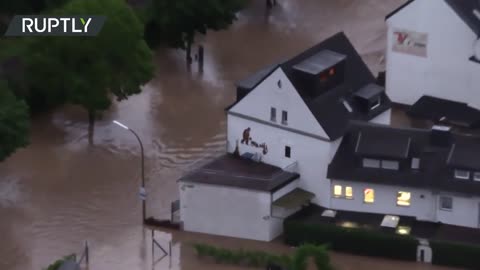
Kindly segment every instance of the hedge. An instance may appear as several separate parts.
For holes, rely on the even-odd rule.
[[[65,257],[56,261],[47,267],[45,270],[58,270],[62,265],[65,261],[70,260],[76,260],[76,255],[74,254],[66,256]]]
[[[430,241],[430,246],[432,249],[433,256],[432,261],[433,264],[470,269],[480,269],[480,247],[470,245],[449,243],[440,241],[434,241]]]
[[[345,228],[327,224],[314,224],[288,219],[284,223],[284,231],[285,241],[287,244],[295,246],[307,243],[316,245],[327,244],[333,250],[367,256],[376,256],[394,259],[415,261],[418,243],[416,239],[410,236],[405,236],[389,234],[381,232],[355,228]]]
[[[202,244],[192,244],[199,257],[210,257],[214,259],[216,263],[220,263],[236,265],[243,265],[253,267],[265,267],[272,264],[278,265],[285,269],[294,270],[307,270],[307,259],[311,256],[313,258],[318,270],[332,270],[333,268],[330,264],[330,260],[325,246],[304,245],[299,247],[293,255],[294,256],[280,255],[274,255],[266,252],[260,251],[231,250],[222,248],[218,248],[210,245]]]

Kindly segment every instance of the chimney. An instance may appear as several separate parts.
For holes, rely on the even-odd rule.
[[[450,146],[452,137],[451,131],[450,133],[451,128],[447,126],[441,126],[437,125],[432,127],[430,137],[430,141],[432,145],[442,147],[446,147]]]

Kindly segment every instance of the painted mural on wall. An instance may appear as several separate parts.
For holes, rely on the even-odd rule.
[[[393,35],[394,35],[393,47],[393,51],[401,53],[413,55],[421,57],[427,57],[427,52],[428,34],[411,31],[406,30],[394,29]]]
[[[242,144],[248,145],[257,148],[262,148],[262,152],[265,156],[268,152],[268,147],[266,143],[258,143],[252,139],[251,134],[250,136],[251,128],[249,127],[243,131],[241,143]]]

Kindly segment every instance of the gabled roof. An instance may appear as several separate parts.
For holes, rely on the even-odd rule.
[[[474,13],[474,9],[480,11],[480,2],[477,0],[444,0],[456,13],[479,37],[480,35],[480,20]],[[387,15],[385,19],[387,20],[394,15],[402,10],[410,4],[416,0],[409,0],[398,8],[393,11]],[[441,0],[434,0],[439,1]]]
[[[331,179],[344,180],[368,183],[373,183],[403,187],[414,187],[451,192],[455,192],[467,194],[480,195],[480,181],[458,179],[454,178],[454,169],[466,169],[470,171],[480,171],[480,137],[476,137],[450,133],[451,139],[448,144],[440,145],[433,139],[431,130],[406,128],[397,128],[369,123],[353,122],[343,139],[328,169],[327,177]],[[409,159],[400,162],[400,168],[396,170],[373,168],[366,168],[362,166],[362,157],[354,153],[360,133],[362,138],[369,137],[375,138],[378,134],[382,134],[392,145],[396,143],[397,138],[410,138]],[[412,157],[419,158],[420,169],[412,169],[410,161]],[[381,154],[389,154],[392,150],[387,147],[377,147],[376,151]],[[456,151],[457,146],[461,146]]]
[[[375,84],[376,79],[346,36],[342,31],[298,55],[278,65],[274,65],[258,72],[237,84],[241,90],[246,89],[250,91],[269,76],[277,66],[281,68],[295,88],[307,106],[326,133],[331,141],[343,136],[350,120],[370,120],[390,108],[391,102],[385,92],[384,88],[379,86],[375,88],[380,94],[381,102],[381,106],[371,111],[366,112],[362,111],[354,98],[354,94],[359,90],[366,86]],[[298,76],[298,68],[306,64],[313,68],[311,72],[318,73],[320,69],[345,60],[344,79],[342,83],[317,96],[311,96],[311,90],[316,86],[306,83],[304,79]],[[351,113],[346,107],[344,102],[348,102],[352,109]],[[238,100],[226,109],[228,110],[240,101]],[[313,66],[310,62],[314,60],[316,61]],[[320,63],[317,61],[325,61]]]
[[[375,84],[376,81],[374,76],[347,37],[343,32],[339,32],[281,65],[284,72],[295,87],[312,113],[325,131],[331,140],[335,140],[343,135],[347,128],[349,120],[354,119],[365,120],[369,120],[381,113],[390,108],[390,100],[384,92],[381,96],[383,105],[370,113],[360,112],[354,104],[353,95],[356,91],[369,84]],[[299,63],[325,50],[329,50],[347,57],[345,64],[344,82],[336,87],[321,95],[312,98],[309,94],[309,85],[305,85],[302,80],[294,75],[294,66]],[[352,103],[353,112],[349,112],[343,103],[344,99]]]
[[[453,101],[425,95],[411,106],[407,112],[411,117],[424,118],[436,122],[440,122],[453,125],[470,128],[475,128],[480,126],[480,110],[474,108],[469,106],[466,103]]]

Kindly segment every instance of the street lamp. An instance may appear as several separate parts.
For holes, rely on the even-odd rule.
[[[115,120],[114,119],[113,123],[129,131],[135,136],[138,141],[140,145],[141,151],[141,184],[140,195],[142,199],[142,212],[143,222],[145,222],[146,218],[146,197],[145,186],[144,165],[144,150],[143,145],[137,133],[125,125]]]

